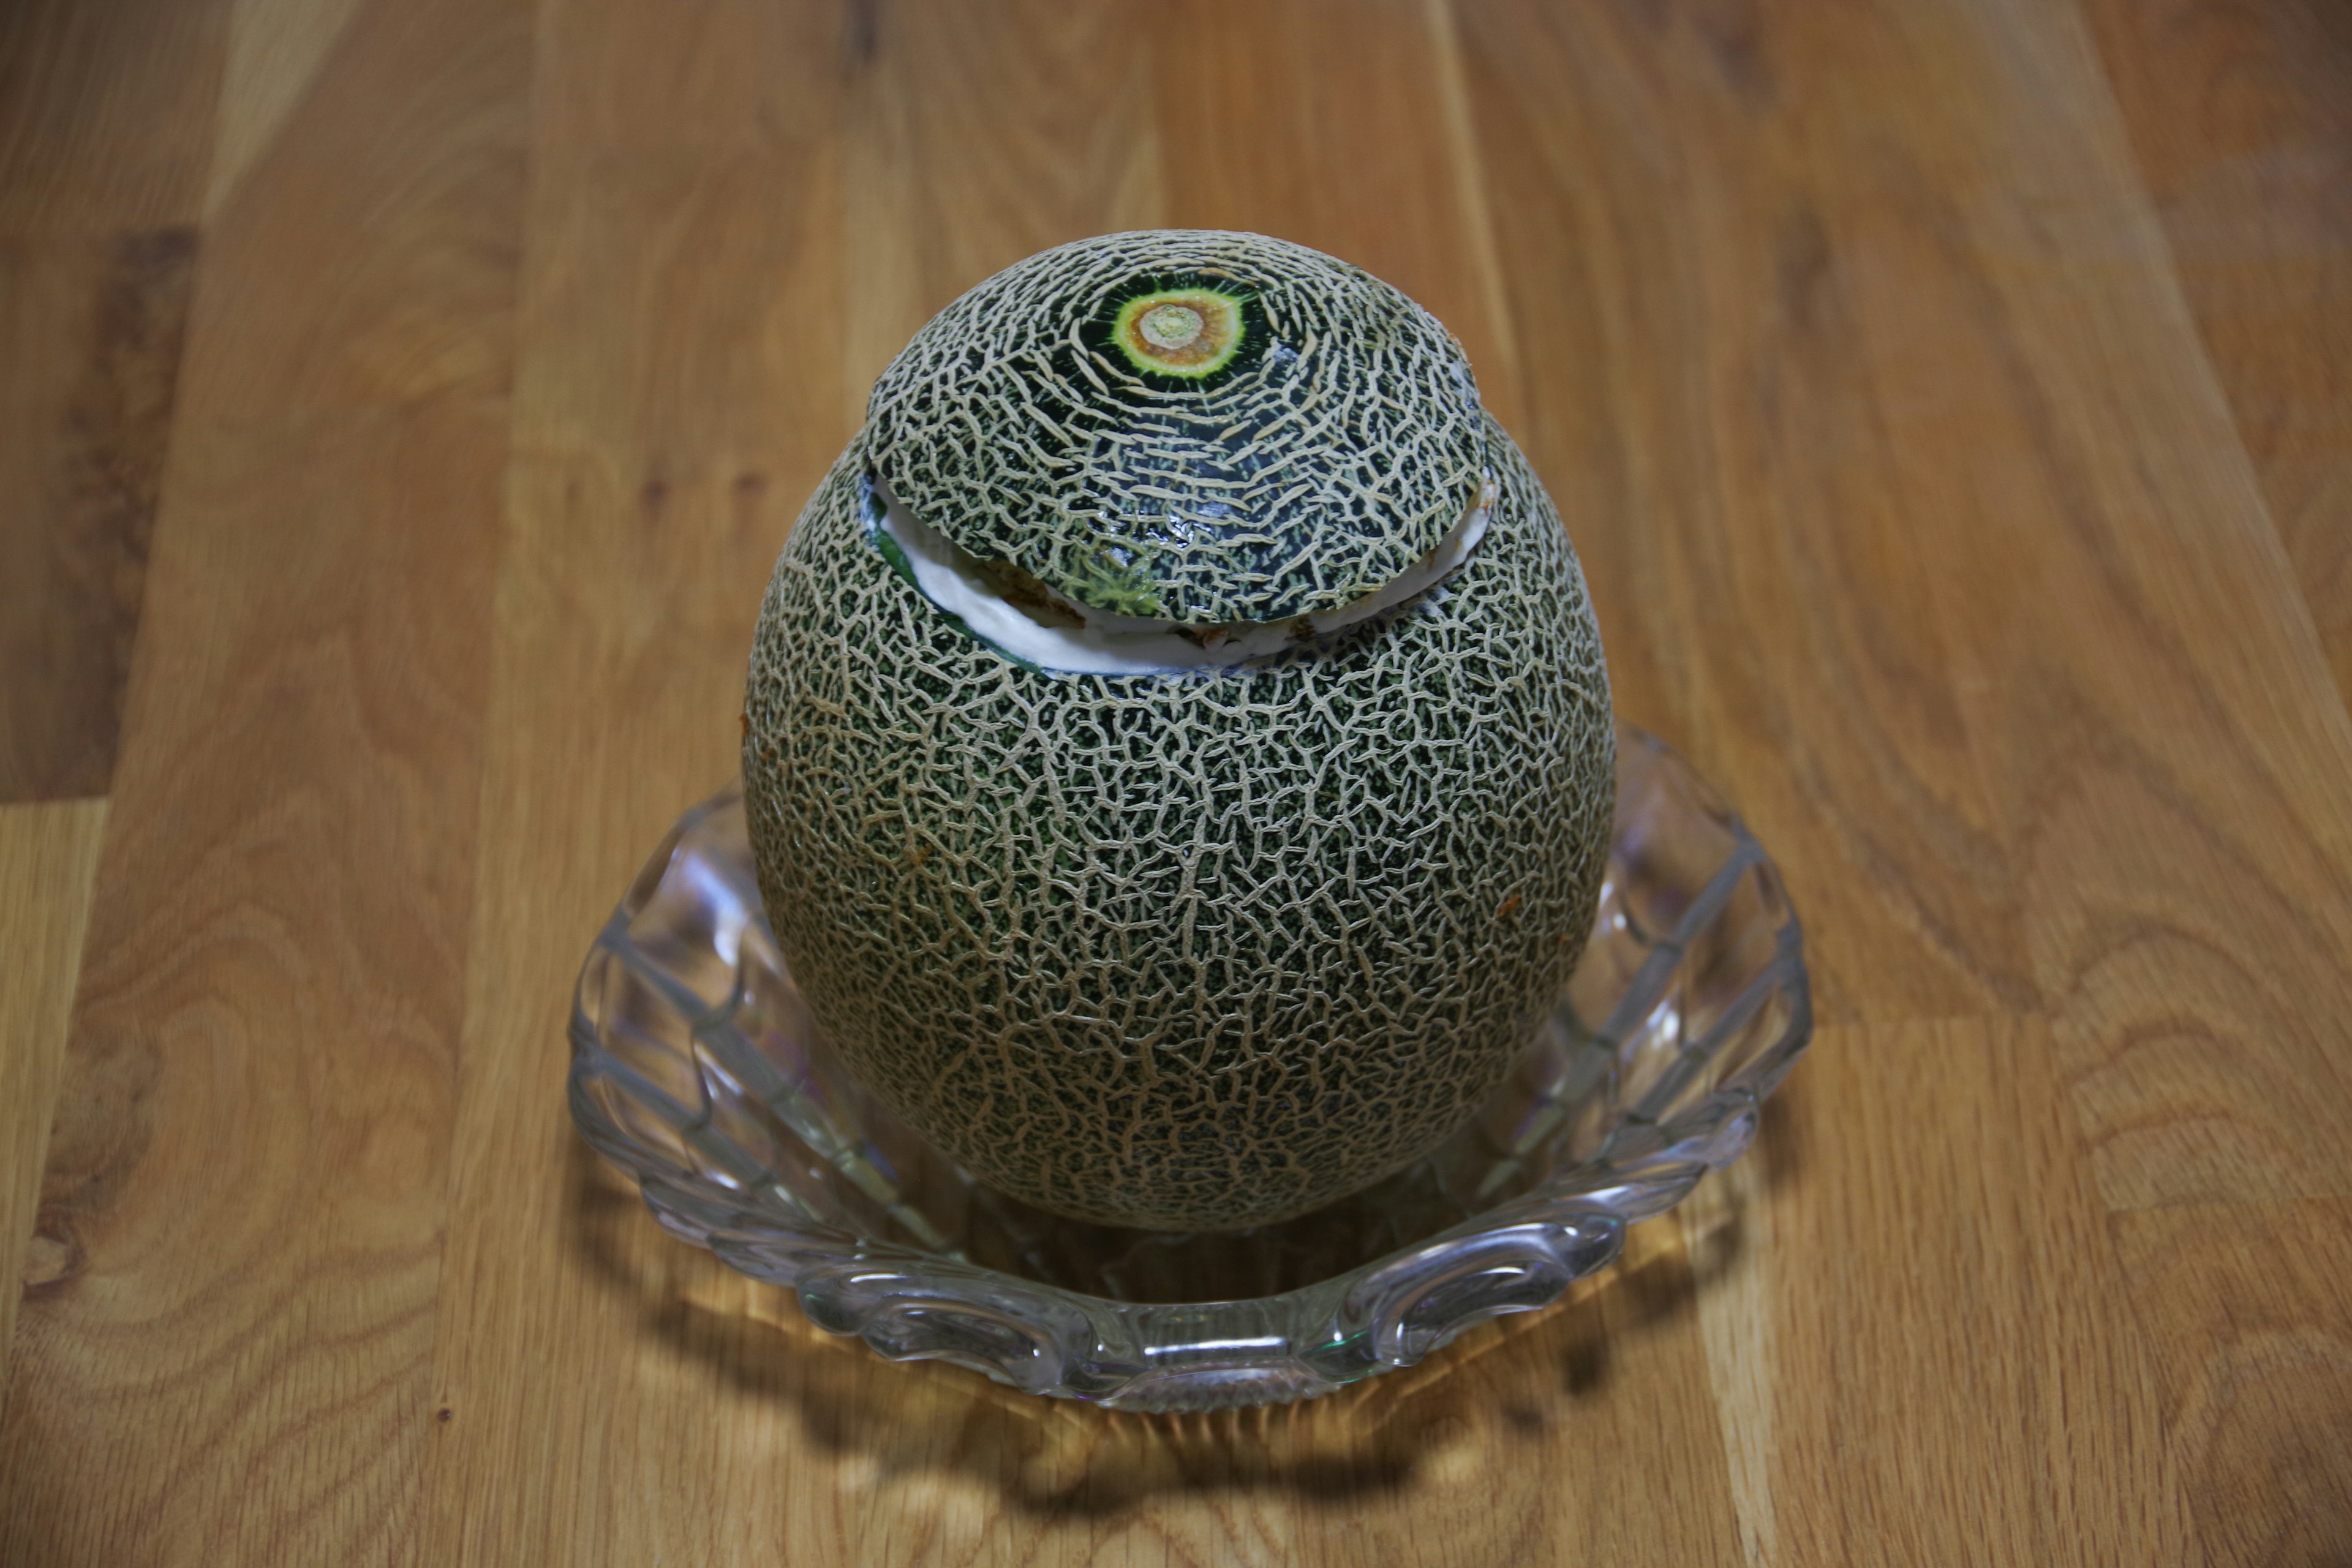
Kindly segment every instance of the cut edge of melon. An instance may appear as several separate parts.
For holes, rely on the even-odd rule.
[[[865,477],[867,538],[914,588],[974,637],[1016,662],[1053,673],[1121,676],[1172,674],[1234,667],[1328,640],[1333,635],[1413,599],[1454,575],[1469,559],[1488,530],[1500,489],[1490,470],[1463,517],[1432,549],[1391,581],[1334,611],[1268,622],[1240,622],[1205,626],[1123,615],[1074,603],[1029,580],[1029,587],[1052,622],[1014,603],[989,581],[988,566],[900,503],[877,474]]]

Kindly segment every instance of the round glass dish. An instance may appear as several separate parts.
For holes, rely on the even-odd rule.
[[[1627,1225],[1664,1212],[1748,1145],[1766,1098],[1806,1047],[1811,1017],[1798,923],[1772,864],[1720,798],[1656,739],[1621,724],[1615,835],[1593,936],[1552,1017],[1482,1111],[1431,1158],[1312,1215],[1245,1232],[1168,1235],[1087,1225],[1042,1212],[980,1185],[872,1099],[828,1048],[773,946],[757,888],[737,788],[688,811],[657,848],[594,942],[576,990],[568,1099],[577,1127],[601,1153],[633,1175],[659,1223],[750,1276],[793,1289],[808,1318],[894,1359],[943,1358],[1030,1392],[1139,1410],[1194,1409],[1309,1398],[1420,1359],[1477,1321],[1541,1307],[1619,1255]]]

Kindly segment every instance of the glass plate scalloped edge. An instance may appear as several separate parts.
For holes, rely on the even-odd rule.
[[[1654,737],[1620,724],[1617,819],[1595,932],[1552,1016],[1485,1110],[1430,1161],[1317,1215],[1233,1238],[1160,1237],[1069,1226],[986,1192],[874,1102],[834,1058],[799,1000],[766,927],[734,787],[688,812],[666,837],[595,941],[575,992],[568,1094],[574,1122],[595,1150],[631,1175],[662,1226],[750,1276],[793,1289],[809,1319],[893,1359],[946,1359],[1030,1393],[1142,1410],[1195,1409],[1309,1398],[1419,1360],[1478,1321],[1542,1307],[1619,1256],[1627,1225],[1664,1213],[1748,1146],[1766,1099],[1809,1043],[1811,1014],[1799,924],[1769,858],[1717,795]],[[1139,1252],[1184,1260],[1186,1247],[1260,1247],[1276,1264],[1301,1242],[1336,1236],[1395,1244],[1279,1293],[1213,1301],[1126,1300],[1051,1281],[1073,1253],[1099,1252],[1076,1278],[1110,1280]],[[977,1262],[981,1240],[1020,1271]]]

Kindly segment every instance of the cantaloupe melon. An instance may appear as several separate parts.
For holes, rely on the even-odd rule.
[[[1256,235],[1174,231],[1113,236],[1045,251],[980,284],[924,327],[876,385],[866,422],[813,498],[782,552],[760,618],[746,700],[744,792],[770,923],[815,1017],[870,1089],[981,1179],[1030,1203],[1089,1220],[1172,1230],[1238,1227],[1301,1213],[1375,1180],[1430,1151],[1494,1089],[1556,997],[1588,934],[1609,837],[1613,770],[1606,668],[1581,574],[1556,510],[1511,439],[1484,413],[1461,346],[1403,294],[1339,260]]]

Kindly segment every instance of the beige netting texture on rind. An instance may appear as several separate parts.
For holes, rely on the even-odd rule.
[[[866,1083],[981,1178],[1032,1203],[1097,1220],[1173,1229],[1237,1226],[1297,1214],[1376,1179],[1442,1141],[1497,1082],[1585,942],[1608,840],[1613,768],[1606,672],[1582,578],[1553,506],[1507,435],[1485,423],[1475,461],[1498,476],[1502,495],[1486,543],[1451,584],[1328,648],[1263,666],[1188,677],[1055,676],[1013,664],[971,637],[889,569],[867,541],[860,494],[871,429],[845,454],[791,535],[764,604],[747,698],[746,805],[763,895],[780,943],[815,1015]]]
[[[973,288],[921,330],[877,383],[869,406],[872,448],[882,478],[913,512],[977,557],[1008,560],[1063,595],[1099,609],[1198,625],[1273,621],[1335,610],[1400,576],[1461,521],[1481,481],[1482,415],[1466,356],[1437,321],[1399,291],[1356,268],[1290,243],[1243,234],[1165,230],[1087,240],[1035,255]],[[1087,335],[1120,300],[1153,279],[1180,276],[1232,288],[1253,301],[1253,341],[1231,375],[1206,387],[1157,383]]]

